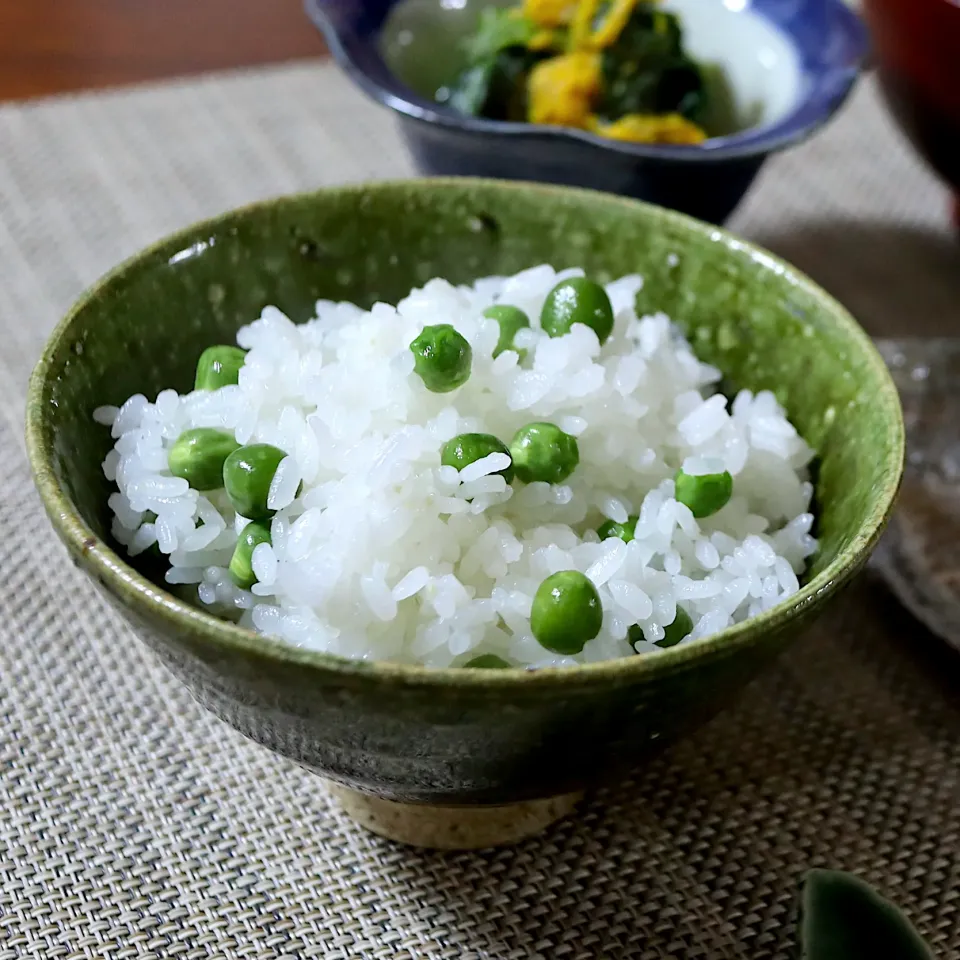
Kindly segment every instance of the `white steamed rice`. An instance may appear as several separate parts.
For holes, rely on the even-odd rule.
[[[237,343],[249,351],[237,385],[183,395],[164,389],[152,404],[142,394],[94,413],[117,440],[102,469],[119,490],[110,496],[114,535],[132,557],[155,544],[169,557],[168,583],[194,585],[199,603],[288,644],[352,657],[447,666],[490,652],[523,666],[568,665],[630,655],[627,628],[639,622],[645,635],[636,652],[652,651],[681,603],[694,620],[688,644],[767,609],[796,592],[806,560],[815,550],[806,467],[813,455],[770,392],[741,391],[729,406],[716,389],[720,372],[700,362],[666,315],[636,317],[633,305],[642,278],[629,275],[606,286],[616,314],[615,331],[601,349],[594,331],[576,323],[568,335],[551,339],[537,327],[543,299],[557,280],[583,272],[539,266],[510,277],[489,277],[466,288],[435,278],[393,307],[379,302],[367,313],[348,303],[317,302],[315,321],[296,326],[273,306],[238,333]],[[272,543],[257,546],[252,561],[258,581],[250,592],[234,587],[226,569],[242,525],[222,491],[199,494],[167,470],[167,452],[182,431],[196,426],[231,430],[239,443],[268,442],[288,452],[271,485]],[[493,433],[507,443],[520,425],[550,420],[578,438],[581,463],[564,485],[504,483],[496,454],[459,472],[439,463],[443,442],[462,432]],[[574,657],[550,654],[532,637],[529,620],[533,594],[546,575],[571,568],[584,572],[599,589],[604,611],[602,632]],[[415,375],[408,345],[427,324],[452,323],[473,347],[470,381],[452,394],[430,394]],[[680,466],[689,473],[730,471],[735,495],[720,512],[700,522],[673,497],[673,476]],[[535,325],[516,337],[529,354],[521,366],[513,350],[492,359],[499,328],[481,312],[497,300],[521,307]],[[634,541],[600,540],[594,531],[607,518],[623,523],[630,514],[640,514]]]

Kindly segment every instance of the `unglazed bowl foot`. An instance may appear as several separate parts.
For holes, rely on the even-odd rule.
[[[401,803],[369,795],[329,782],[330,791],[350,818],[373,833],[391,840],[418,847],[451,850],[471,850],[512,844],[539,833],[557,821],[572,813],[583,796],[582,791],[549,798],[496,806],[442,806]]]

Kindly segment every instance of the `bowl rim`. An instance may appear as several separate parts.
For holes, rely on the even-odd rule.
[[[329,187],[264,199],[197,222],[166,236],[129,257],[100,278],[79,297],[50,334],[30,378],[26,402],[26,449],[34,481],[53,528],[83,568],[124,605],[150,618],[166,620],[175,628],[226,654],[262,657],[281,664],[302,666],[337,678],[340,683],[379,681],[414,687],[460,684],[490,688],[523,687],[530,690],[587,687],[608,681],[631,682],[644,675],[677,672],[706,657],[726,658],[834,594],[860,570],[884,530],[899,491],[904,466],[905,431],[898,391],[887,367],[868,335],[841,303],[790,264],[758,246],[716,226],[652,204],[588,189],[480,178],[450,177],[389,180]],[[73,340],[74,324],[103,291],[153,258],[164,258],[191,246],[199,235],[208,236],[252,214],[323,201],[324,196],[399,191],[462,191],[475,189],[535,193],[546,199],[565,196],[622,207],[625,211],[721,242],[736,256],[746,256],[818,300],[867,361],[880,388],[872,402],[883,406],[887,456],[882,466],[884,478],[856,532],[829,565],[791,597],[767,611],[696,642],[640,655],[568,667],[473,670],[460,667],[430,667],[373,660],[360,660],[294,647],[217,617],[178,598],[142,575],[89,527],[54,472],[54,436],[47,417],[52,372],[61,370],[55,358]]]
[[[837,63],[817,64],[817,76],[827,84],[824,90],[808,91],[787,115],[774,123],[751,127],[737,133],[709,139],[698,145],[665,145],[632,143],[604,138],[585,130],[484,119],[463,114],[426,98],[405,85],[386,65],[376,44],[343,25],[327,10],[326,3],[337,4],[340,0],[302,0],[306,14],[324,36],[335,61],[368,96],[407,119],[459,133],[503,137],[512,140],[538,142],[572,141],[585,147],[633,158],[687,164],[711,163],[762,156],[806,141],[831,119],[847,101],[871,55],[870,37],[865,23],[848,0],[818,0],[824,12],[830,15],[845,43],[835,44]],[[797,43],[788,32],[782,31],[797,50]]]

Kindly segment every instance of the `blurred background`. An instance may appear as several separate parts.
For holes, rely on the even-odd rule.
[[[325,47],[318,33],[307,27],[300,0],[0,0],[0,100],[10,100],[195,74],[207,70],[275,62],[324,55]]]

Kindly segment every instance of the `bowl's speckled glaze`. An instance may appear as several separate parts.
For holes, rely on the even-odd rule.
[[[641,760],[711,716],[792,639],[862,566],[880,534],[898,489],[903,457],[903,426],[896,390],[869,339],[839,304],[785,263],[721,231],[670,212],[608,195],[499,181],[430,180],[338,188],[259,204],[189,228],[121,265],[84,296],[55,330],[31,380],[27,419],[29,456],[47,512],[73,558],[198,699],[244,735],[340,783],[387,799],[430,804],[501,804],[575,793]],[[821,453],[817,481],[819,553],[801,592],[787,604],[709,639],[661,653],[565,670],[438,670],[358,662],[298,650],[254,635],[175,598],[161,586],[159,571],[132,564],[111,545],[106,503],[110,488],[99,467],[112,439],[90,416],[95,406],[167,387],[190,390],[196,357],[211,343],[228,341],[267,304],[277,304],[297,321],[308,318],[317,297],[393,301],[436,274],[460,283],[490,273],[509,273],[545,261],[559,268],[580,264],[601,280],[637,270],[646,276],[643,303],[669,312],[685,328],[702,357],[719,365],[732,387],[773,388],[806,438]]]

